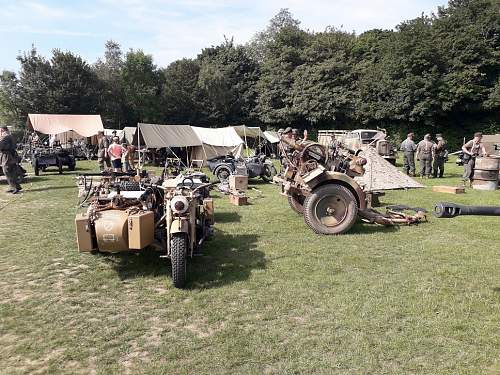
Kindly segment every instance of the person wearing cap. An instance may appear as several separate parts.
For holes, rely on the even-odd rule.
[[[12,136],[7,126],[0,126],[0,165],[10,187],[7,191],[9,193],[16,194],[20,192],[22,188],[18,181],[19,181],[18,171],[20,168],[18,164],[19,160],[16,150],[16,145]]]
[[[478,155],[488,156],[482,141],[483,136],[481,132],[476,132],[473,139],[469,141],[462,146],[463,157],[464,167],[464,173],[462,177],[464,184],[467,181],[471,182],[473,177],[476,157],[480,156]]]
[[[400,149],[403,153],[403,169],[407,175],[414,177],[415,175],[415,153],[417,149],[417,146],[414,141],[414,132],[409,132],[405,140],[400,144]]]
[[[99,131],[97,135],[98,143],[98,148],[97,155],[99,168],[102,173],[107,167],[109,169],[111,166],[109,157],[108,152],[109,143],[107,138],[104,134],[104,131]]]
[[[425,177],[430,178],[431,176],[434,144],[431,140],[431,134],[426,134],[423,140],[418,143],[416,152],[417,154],[417,158],[420,163],[420,176],[421,178]]]
[[[436,177],[442,178],[444,174],[444,169],[445,163],[448,157],[448,153],[447,144],[446,140],[443,138],[442,134],[436,134],[436,138],[437,142],[433,146],[434,150],[433,151],[434,156],[433,163],[432,172],[433,178],[438,178]]]

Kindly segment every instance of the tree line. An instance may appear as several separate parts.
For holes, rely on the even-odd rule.
[[[120,128],[134,126],[137,122],[207,126],[243,124],[275,128],[290,126],[310,130],[337,128],[381,127],[401,136],[410,130],[418,134],[442,132],[456,145],[473,131],[500,132],[500,3],[495,0],[450,0],[447,6],[439,7],[436,13],[400,23],[394,30],[370,30],[359,35],[332,27],[320,32],[305,30],[288,10],[284,9],[271,19],[266,29],[258,33],[245,45],[236,45],[232,39],[226,39],[219,45],[203,49],[196,58],[178,60],[163,68],[156,66],[152,57],[141,50],[130,50],[124,53],[115,41],[106,42],[104,56],[91,65],[74,53],[54,50],[50,59],[41,56],[34,47],[18,57],[20,68],[19,73],[4,71],[0,78],[0,115],[3,122],[24,125],[27,113],[100,113],[107,127]]]

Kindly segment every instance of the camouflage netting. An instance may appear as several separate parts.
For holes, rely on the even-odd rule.
[[[367,164],[364,166],[366,171],[364,176],[354,178],[363,188],[365,192],[400,189],[419,188],[423,188],[424,186],[402,172],[379,155],[374,148],[369,147],[360,154],[367,159]]]

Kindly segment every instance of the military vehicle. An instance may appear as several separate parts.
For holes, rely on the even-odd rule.
[[[187,260],[201,253],[201,246],[212,232],[213,220],[213,202],[210,196],[210,184],[206,175],[200,172],[188,173],[184,172],[175,176],[164,175],[160,177],[138,176],[124,173],[114,174],[84,174],[79,177],[80,195],[82,199],[81,207],[85,207],[86,211],[77,215],[75,221],[79,251],[93,252],[94,251],[116,253],[143,250],[150,247],[167,256],[171,260],[173,285],[178,288],[184,287],[187,276]]]
[[[76,161],[74,156],[69,150],[58,147],[42,147],[42,146],[34,149],[30,158],[33,169],[36,176],[39,176],[40,172],[46,170],[51,167],[57,167],[59,174],[63,174],[63,167],[67,167],[69,171],[74,171],[76,167]]]
[[[350,131],[342,130],[322,130],[318,131],[318,142],[324,146],[328,146],[329,141],[331,134],[335,135],[337,140],[344,144],[348,148],[355,151],[369,147],[374,147],[379,155],[392,164],[395,165],[397,157],[397,147],[387,139],[387,134],[385,129],[374,130],[368,129],[358,129]]]
[[[219,181],[226,181],[230,175],[235,173],[237,169],[242,170],[237,173],[242,173],[246,175],[250,178],[260,178],[265,181],[268,182],[272,181],[277,172],[270,158],[269,158],[264,154],[260,154],[260,155],[238,159],[231,155],[224,156],[220,156],[210,159],[207,161],[210,171],[216,176]]]
[[[404,206],[392,206],[387,208],[387,212],[383,214],[369,207],[367,195],[353,177],[364,175],[364,166],[367,160],[359,156],[360,150],[356,151],[340,146],[336,153],[327,152],[325,147],[319,143],[307,142],[296,143],[288,138],[282,138],[282,142],[293,150],[292,156],[287,160],[285,172],[273,180],[280,185],[283,194],[287,196],[291,208],[296,212],[304,216],[305,222],[315,233],[329,235],[341,234],[347,232],[354,224],[359,216],[365,222],[385,225],[410,224],[425,220],[425,209],[414,209]],[[414,215],[406,214],[407,210],[415,211]]]

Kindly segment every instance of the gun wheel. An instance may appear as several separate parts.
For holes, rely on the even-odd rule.
[[[351,191],[341,185],[329,184],[318,188],[304,201],[304,218],[306,223],[315,233],[329,235],[333,235],[342,234],[348,231],[354,224],[356,220],[358,211],[358,207],[356,199]]]
[[[186,280],[186,259],[188,244],[188,236],[184,233],[176,233],[172,234],[171,245],[171,252],[172,278],[174,287],[179,288],[183,288],[185,284]]]
[[[306,196],[293,194],[288,196],[288,202],[293,211],[301,215],[304,213],[304,205],[305,197]]]

